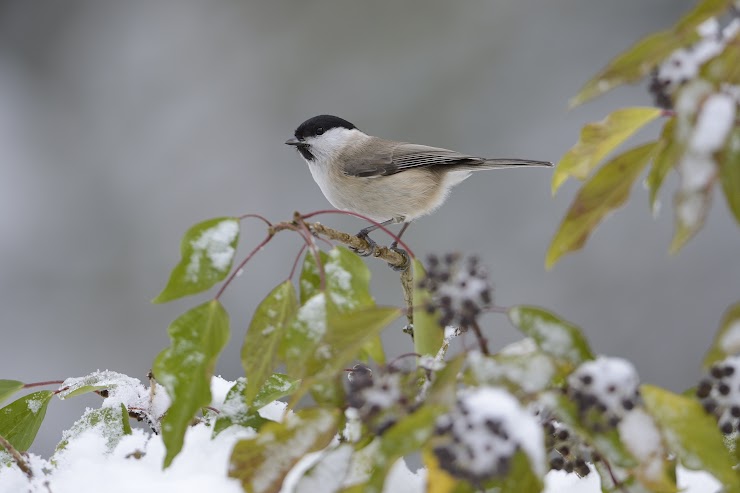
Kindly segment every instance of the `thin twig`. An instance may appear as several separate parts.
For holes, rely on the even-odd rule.
[[[304,243],[295,258],[292,268],[288,277],[289,280],[293,278],[297,268],[300,259],[303,253],[306,249],[307,245]]]
[[[31,479],[33,478],[33,473],[30,467],[23,457],[21,453],[4,437],[0,434],[0,446],[6,449],[10,454],[13,458],[20,470],[25,473],[28,478]]]
[[[227,279],[220,288],[214,298],[216,300],[218,300],[228,286],[251,258],[257,253],[273,238],[274,234],[271,227],[267,235],[260,244],[258,244],[232,272]]]
[[[41,386],[56,385],[60,385],[65,382],[62,380],[54,380],[52,381],[35,382],[26,384],[22,385],[24,389]]]
[[[472,325],[473,331],[476,336],[481,352],[485,355],[489,355],[490,353],[488,349],[487,343],[487,339],[483,335],[480,327],[478,324],[477,320],[473,320]]]

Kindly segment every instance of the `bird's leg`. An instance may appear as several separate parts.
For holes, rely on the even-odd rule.
[[[394,240],[389,247],[389,249],[401,255],[405,258],[405,262],[401,266],[396,266],[389,263],[388,265],[395,271],[404,271],[409,268],[410,264],[410,258],[407,251],[398,247],[398,241],[404,233],[409,226],[411,222],[404,222],[403,226],[397,236],[397,240]]]

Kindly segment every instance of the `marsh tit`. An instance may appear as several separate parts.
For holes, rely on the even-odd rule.
[[[287,145],[295,146],[307,163],[312,176],[330,203],[338,209],[357,213],[368,217],[384,226],[396,223],[404,223],[398,237],[402,235],[412,220],[435,211],[445,201],[452,187],[469,177],[473,171],[511,167],[552,166],[550,162],[519,159],[497,158],[491,159],[468,155],[445,149],[383,139],[366,134],[344,119],[330,115],[320,115],[304,121],[295,131],[294,137],[286,141]],[[367,235],[378,227],[373,225],[360,231],[357,235],[371,244],[371,250],[360,254],[371,255],[376,245]],[[395,241],[390,248],[398,250]]]

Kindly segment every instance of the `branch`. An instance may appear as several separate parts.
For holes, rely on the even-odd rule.
[[[28,478],[31,479],[33,478],[33,474],[31,469],[27,462],[24,459],[21,453],[14,447],[10,443],[7,439],[0,435],[0,446],[6,449],[10,454],[13,458],[20,470],[25,473]]]

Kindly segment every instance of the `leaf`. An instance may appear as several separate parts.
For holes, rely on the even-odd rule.
[[[606,216],[610,212],[619,207],[627,200],[633,183],[643,170],[651,158],[656,147],[656,143],[648,143],[624,152],[603,166],[581,189],[574,200],[553,239],[546,255],[546,268],[550,268],[565,254],[582,248],[591,233]]]
[[[347,365],[356,358],[360,350],[366,342],[376,336],[394,320],[401,315],[401,310],[393,307],[372,307],[349,313],[335,315],[321,341],[309,354],[305,368],[304,379],[298,392],[293,396],[292,403],[296,402],[310,388],[318,384],[331,384]]]
[[[202,292],[224,279],[231,269],[239,234],[239,222],[237,218],[229,217],[221,217],[204,221],[193,226],[186,233],[181,242],[181,260],[172,271],[167,285],[161,293],[154,299],[152,303],[161,303],[186,296]]]
[[[321,274],[317,266],[315,258],[311,251],[307,251],[304,257],[299,284],[300,300],[300,304],[303,305],[310,299],[321,292]],[[319,251],[318,253],[322,266],[326,263],[328,256],[327,252]]]
[[[675,226],[675,232],[669,250],[671,254],[677,253],[703,226],[711,204],[712,196],[712,189],[711,185],[694,190],[678,190],[674,196]]]
[[[571,107],[577,106],[618,86],[627,83],[633,83],[640,80],[677,49],[693,43],[699,39],[696,27],[709,18],[720,15],[728,10],[732,4],[732,0],[703,0],[688,14],[681,19],[672,29],[656,33],[642,39],[626,51],[616,57],[594,77],[586,83],[576,96],[570,102]]]
[[[211,402],[210,381],[217,358],[229,338],[229,324],[228,315],[218,300],[211,300],[190,310],[172,322],[168,329],[172,343],[170,347],[162,351],[155,360],[153,369],[156,380],[165,387],[172,401],[171,405],[162,421],[162,437],[167,450],[164,463],[165,467],[169,466],[182,447],[186,429],[197,412]]]
[[[287,473],[306,454],[326,447],[332,439],[337,430],[339,411],[317,408],[309,408],[287,415],[283,423],[271,422],[264,425],[256,437],[239,441],[235,445],[232,452],[229,476],[238,479],[246,493],[275,493],[279,491]]]
[[[439,466],[439,462],[435,454],[426,447],[422,454],[423,462],[427,470],[426,479],[427,488],[425,493],[454,493],[459,481]],[[468,490],[473,493],[472,487]]]
[[[234,425],[238,425],[245,428],[250,427],[259,430],[268,420],[262,418],[258,412],[258,408],[248,406],[245,400],[246,378],[240,377],[228,391],[221,409],[213,426],[213,437],[217,436],[220,432]]]
[[[0,404],[13,394],[24,387],[24,383],[19,381],[13,380],[0,380]]]
[[[393,464],[402,457],[411,453],[420,451],[433,434],[436,418],[443,412],[443,407],[426,404],[413,413],[402,419],[383,434],[378,452],[374,457],[375,466],[363,490],[367,493],[381,493],[388,473]]]
[[[56,447],[55,454],[60,452],[68,446],[70,441],[78,437],[87,431],[94,430],[97,435],[105,438],[106,442],[106,448],[109,452],[113,450],[124,436],[132,434],[128,412],[125,405],[121,404],[120,406],[112,407],[106,407],[95,409],[87,409],[81,418],[74,423],[72,427],[63,433],[63,439]]]
[[[439,322],[439,314],[435,312],[430,313],[428,310],[430,299],[430,295],[428,291],[419,287],[419,282],[426,274],[423,265],[418,259],[414,259],[413,266],[414,289],[413,293],[414,347],[416,353],[421,355],[436,356],[444,342],[444,331]]]
[[[611,152],[642,127],[661,115],[662,110],[657,108],[643,107],[631,107],[614,111],[601,121],[589,123],[582,128],[579,140],[563,157],[557,165],[552,178],[552,190],[553,196],[567,178],[571,176],[580,180],[586,179],[592,170]]]
[[[307,470],[299,480],[292,491],[295,493],[313,493],[317,492],[326,493],[334,493],[340,490],[343,481],[350,471],[351,461],[353,455],[354,449],[353,445],[349,443],[344,443],[330,450],[323,451],[319,460]]]
[[[346,312],[376,306],[370,292],[370,272],[363,260],[357,255],[346,248],[338,246],[329,251],[328,258],[324,263],[327,291],[332,299],[335,308],[340,312]]]
[[[652,211],[656,212],[657,196],[665,178],[670,170],[678,165],[680,158],[684,151],[683,141],[674,137],[674,130],[676,121],[675,117],[668,120],[663,128],[651,169],[646,179],[646,183],[649,190],[649,202]]]
[[[113,390],[118,387],[129,388],[143,387],[138,379],[116,372],[108,370],[97,371],[82,377],[69,378],[65,380],[60,391],[56,395],[62,400],[101,390]]]
[[[297,390],[301,381],[284,374],[276,373],[268,378],[259,390],[253,403],[254,408],[259,409],[283,397],[290,395]]]
[[[715,420],[704,411],[700,403],[694,399],[685,397],[651,385],[642,385],[640,390],[645,406],[661,430],[668,447],[679,459],[684,467],[694,470],[702,470],[711,474],[730,491],[740,491],[740,478],[733,469],[734,463],[723,443],[723,439]]]
[[[725,149],[720,156],[718,162],[720,169],[720,179],[728,206],[734,216],[736,221],[740,224],[740,128],[736,125],[732,132]]]
[[[245,394],[247,404],[251,404],[257,393],[273,372],[278,363],[277,352],[281,341],[287,328],[297,313],[298,305],[293,284],[289,281],[285,281],[274,289],[260,304],[256,309],[245,338],[241,351],[241,361],[248,379]]]
[[[580,328],[539,307],[522,305],[512,307],[508,312],[509,318],[513,325],[523,332],[527,336],[532,338],[540,349],[546,353],[570,363],[575,367],[585,361],[594,359],[594,355],[591,350],[585,337]]]
[[[32,444],[44,419],[49,401],[54,395],[52,391],[39,391],[24,396],[0,409],[0,436],[4,437],[14,448],[21,452],[27,451]]]
[[[715,363],[722,360],[731,355],[740,354],[740,302],[737,302],[726,310],[721,321],[719,330],[716,335],[714,341],[703,362],[704,369],[708,369]]]
[[[486,486],[490,489],[493,485],[499,487],[495,491],[502,493],[540,493],[543,489],[543,484],[542,480],[533,470],[529,459],[526,453],[519,449],[513,456],[509,472],[504,478],[489,482]]]

